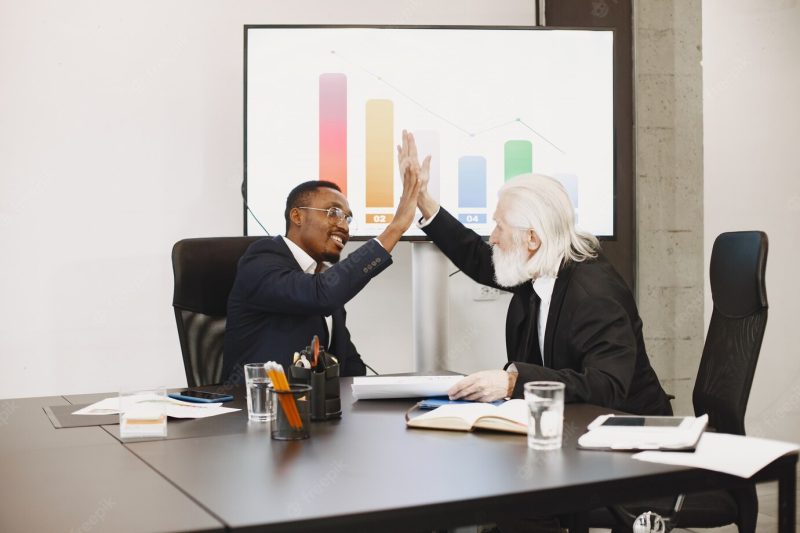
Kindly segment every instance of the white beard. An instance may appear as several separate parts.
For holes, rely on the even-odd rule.
[[[514,287],[522,283],[531,279],[526,269],[526,265],[529,258],[523,246],[516,243],[510,252],[505,252],[495,245],[492,252],[492,260],[495,271],[495,279],[498,285],[509,288]]]

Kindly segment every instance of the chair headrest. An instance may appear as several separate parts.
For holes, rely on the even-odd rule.
[[[744,317],[768,306],[766,293],[765,276],[768,242],[767,235],[762,231],[723,232],[715,239],[711,255],[710,270],[711,291],[715,309],[724,315],[733,318]]]
[[[197,238],[181,240],[174,245],[172,252],[173,269],[175,281],[172,306],[212,316],[227,316],[227,300],[235,278],[239,259],[250,245],[261,237],[217,237],[215,238]]]

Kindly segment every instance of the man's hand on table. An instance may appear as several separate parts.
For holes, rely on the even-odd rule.
[[[449,398],[453,400],[459,399],[486,402],[493,402],[510,396],[514,388],[518,374],[501,370],[486,370],[477,372],[465,377],[459,381],[448,390]]]

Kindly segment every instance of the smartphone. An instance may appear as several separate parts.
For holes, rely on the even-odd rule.
[[[188,389],[177,393],[171,393],[167,395],[171,398],[191,402],[206,403],[231,401],[234,399],[232,395],[215,393],[197,390]]]

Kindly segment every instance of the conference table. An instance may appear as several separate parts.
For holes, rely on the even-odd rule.
[[[578,450],[575,443],[593,418],[610,410],[586,404],[567,404],[565,411],[564,444],[560,450],[542,452],[528,449],[525,435],[488,432],[456,432],[405,428],[404,415],[415,400],[353,401],[349,378],[341,379],[343,416],[338,420],[312,423],[309,440],[286,442],[270,440],[268,424],[248,422],[244,389],[233,389],[235,400],[229,405],[242,411],[199,420],[169,420],[167,438],[120,442],[118,425],[55,429],[44,409],[49,406],[89,404],[114,394],[76,395],[0,400],[0,475],[4,492],[0,502],[0,531],[300,531],[427,531],[494,522],[498,516],[572,515],[571,531],[585,531],[589,509],[639,499],[721,488],[741,487],[752,481],[779,481],[779,532],[795,531],[796,453],[788,454],[768,465],[750,480],[699,469],[633,461],[628,453]]]

